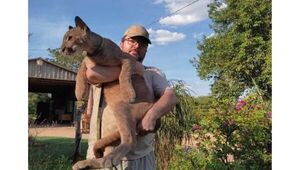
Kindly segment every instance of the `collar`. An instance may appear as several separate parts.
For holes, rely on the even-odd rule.
[[[94,56],[100,52],[102,48],[103,40],[102,40],[94,51],[95,52],[90,53],[92,54],[88,53],[86,54],[89,56]]]

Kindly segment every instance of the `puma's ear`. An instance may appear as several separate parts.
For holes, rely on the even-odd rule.
[[[76,15],[75,20],[76,27],[78,27],[82,29],[87,32],[90,31],[89,27],[85,24],[83,20],[78,16],[77,17]]]
[[[69,30],[72,29],[74,28],[71,26],[69,26]]]

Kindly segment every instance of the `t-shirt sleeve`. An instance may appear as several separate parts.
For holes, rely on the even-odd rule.
[[[153,67],[149,67],[145,69],[151,72],[152,83],[152,87],[154,94],[154,95],[156,98],[160,97],[167,88],[170,88],[169,84],[164,73],[160,70],[157,68]]]

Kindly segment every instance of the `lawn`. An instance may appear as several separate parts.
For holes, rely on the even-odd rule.
[[[36,137],[36,144],[34,145],[29,145],[28,165],[29,169],[30,170],[64,170],[71,169],[72,157],[74,149],[74,139],[70,138],[52,137]],[[81,153],[85,158],[87,147],[87,140],[81,140]]]

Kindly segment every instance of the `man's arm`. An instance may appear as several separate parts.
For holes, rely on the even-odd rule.
[[[139,129],[146,132],[153,131],[155,127],[157,119],[161,118],[164,115],[171,111],[176,104],[177,100],[177,99],[174,92],[173,91],[169,86],[168,88],[166,88],[161,96],[148,111],[143,119],[139,125]]]
[[[118,79],[120,72],[121,68],[119,67],[108,67],[96,65],[96,64],[86,57],[84,62],[87,68],[86,75],[89,82],[93,84],[96,84],[110,82]]]
[[[88,80],[91,84],[95,84],[111,82],[118,79],[121,71],[121,67],[119,66],[113,66],[115,67],[109,66],[101,66],[97,65],[89,59],[86,57],[84,60],[86,67],[87,67],[86,76]],[[137,72],[141,72],[144,68],[144,66],[139,62],[135,62],[135,64],[133,67],[133,73]]]

